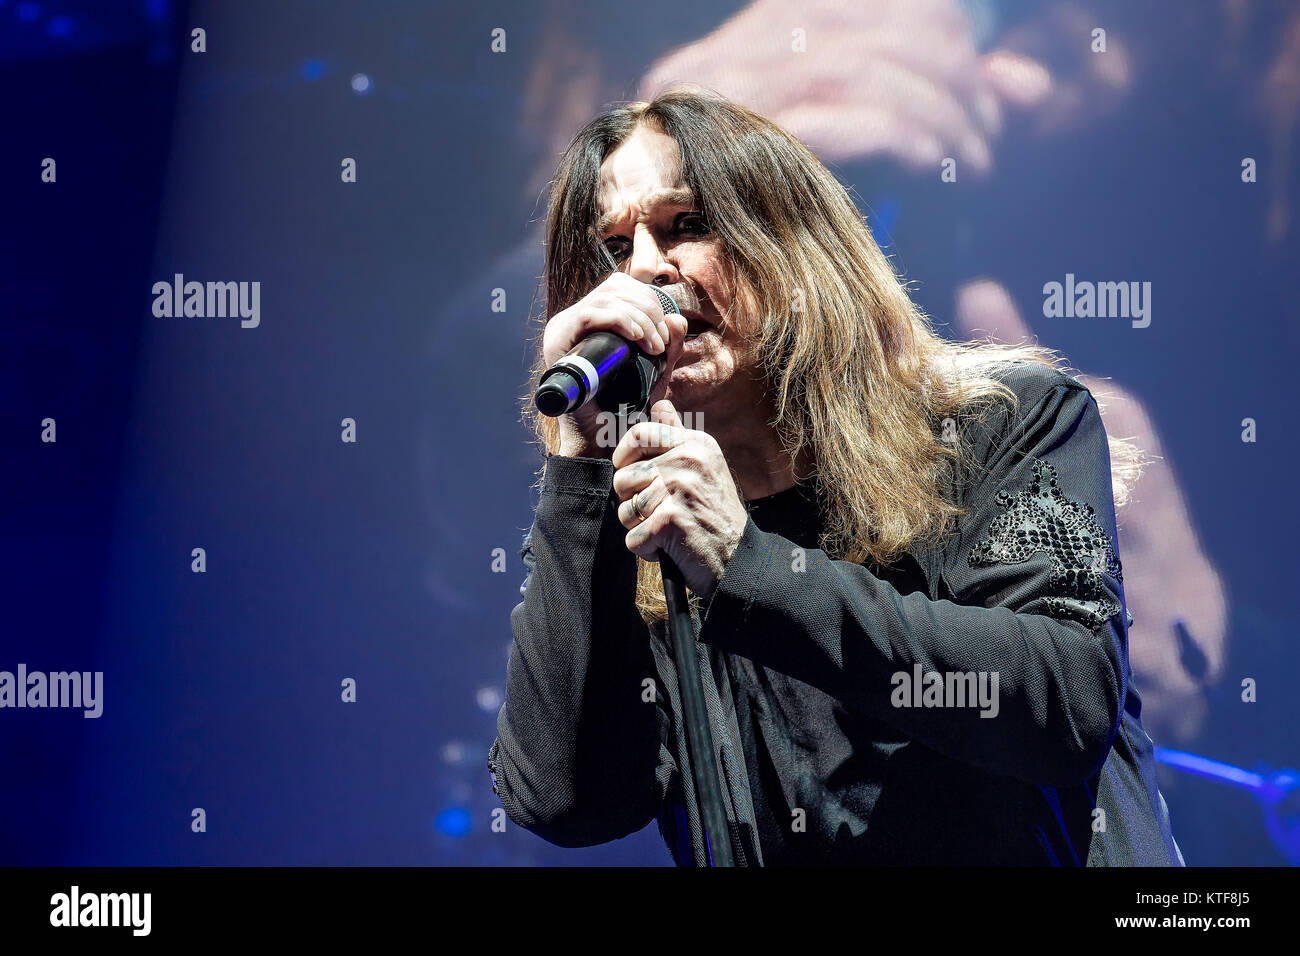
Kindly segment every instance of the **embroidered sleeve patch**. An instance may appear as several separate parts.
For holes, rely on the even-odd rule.
[[[1093,507],[1067,497],[1058,486],[1056,470],[1049,464],[1037,459],[1028,486],[1016,493],[999,491],[996,503],[1004,511],[993,520],[987,537],[973,548],[967,560],[972,567],[984,567],[999,563],[1017,564],[1040,552],[1051,559],[1050,596],[1043,599],[1042,607],[1049,616],[1077,621],[1096,631],[1121,609],[1104,586],[1104,573],[1122,581],[1122,569],[1107,534],[1098,522]]]

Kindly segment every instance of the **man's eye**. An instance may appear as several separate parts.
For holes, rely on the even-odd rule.
[[[604,242],[606,248],[615,261],[621,261],[628,253],[630,244],[626,239],[618,237],[611,237]]]
[[[707,235],[711,230],[703,215],[699,213],[685,213],[677,219],[677,226],[679,231],[694,235]]]

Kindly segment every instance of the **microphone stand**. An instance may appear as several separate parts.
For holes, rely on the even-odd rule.
[[[683,574],[670,557],[661,550],[658,554],[668,615],[667,624],[673,649],[693,780],[686,782],[695,792],[710,867],[735,867],[696,652],[696,638],[689,611]],[[534,400],[541,413],[556,417],[589,400],[597,390],[602,394],[601,408],[623,414],[629,405],[643,409],[663,367],[664,356],[650,357],[614,333],[599,332],[587,337],[542,376]],[[650,286],[666,314],[681,312],[672,296],[654,285]]]
[[[723,806],[722,794],[696,653],[696,639],[685,592],[685,582],[681,571],[669,556],[661,550],[658,556],[668,614],[667,623],[673,649],[693,780],[687,783],[693,786],[705,835],[707,856],[711,867],[734,867],[730,835]]]

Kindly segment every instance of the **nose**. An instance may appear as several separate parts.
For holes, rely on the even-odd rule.
[[[651,230],[643,223],[637,225],[633,237],[633,246],[629,260],[629,274],[640,281],[660,286],[666,286],[680,281],[680,276],[675,265],[665,257]]]

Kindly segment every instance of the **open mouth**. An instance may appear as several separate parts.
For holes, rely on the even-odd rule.
[[[712,330],[713,326],[702,319],[692,315],[683,313],[687,319],[688,328],[687,329],[686,340],[691,340],[703,333]]]

